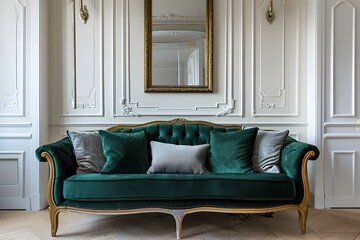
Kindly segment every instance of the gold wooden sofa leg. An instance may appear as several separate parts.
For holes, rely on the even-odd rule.
[[[59,215],[60,211],[58,211],[55,207],[55,209],[51,207],[49,207],[49,212],[51,227],[51,236],[54,237],[55,237],[58,229],[59,219]]]
[[[303,234],[307,233],[306,232],[306,225],[308,214],[308,208],[304,208],[306,209],[298,209],[299,217],[299,223],[302,235]]]
[[[181,231],[182,233],[182,228],[183,218],[185,217],[186,213],[186,211],[184,210],[171,210],[171,214],[172,214],[175,220],[176,224],[176,235],[177,239],[181,239],[182,236]]]

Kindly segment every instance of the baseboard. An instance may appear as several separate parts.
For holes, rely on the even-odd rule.
[[[31,202],[31,208],[30,210],[34,211],[38,211],[43,209],[47,207],[48,206],[47,197],[47,193],[45,192],[46,193],[42,193],[38,194],[38,193],[31,194],[30,200]]]
[[[317,209],[324,209],[325,207],[325,201],[323,192],[322,194],[316,193],[318,194],[314,194],[314,208]]]
[[[8,210],[12,209],[21,210],[30,210],[31,208],[30,203],[30,199],[28,198],[0,198],[0,209],[8,209]]]

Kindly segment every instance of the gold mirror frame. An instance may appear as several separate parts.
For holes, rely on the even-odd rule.
[[[144,0],[144,20],[145,60],[144,66],[145,74],[145,80],[144,82],[145,92],[213,92],[213,0],[206,0],[206,55],[205,64],[206,62],[204,85],[202,86],[175,86],[157,85],[153,85],[152,80],[152,0]]]

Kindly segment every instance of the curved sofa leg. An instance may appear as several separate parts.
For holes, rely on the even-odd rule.
[[[176,233],[177,239],[181,239],[182,236],[181,235],[183,219],[185,215],[185,210],[172,210],[171,212],[174,217],[176,224]]]
[[[49,208],[49,213],[51,225],[51,236],[54,237],[55,237],[58,229],[59,217],[60,210],[59,212],[56,208],[50,207]]]
[[[308,208],[304,209],[298,209],[299,217],[299,224],[301,229],[301,233],[304,234],[306,233],[306,225],[308,213]]]

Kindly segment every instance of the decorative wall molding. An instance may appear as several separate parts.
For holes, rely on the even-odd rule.
[[[199,105],[195,102],[190,104],[182,104],[178,101],[175,106],[162,105],[161,103],[154,103],[137,98],[131,93],[136,85],[133,81],[130,81],[130,6],[130,0],[124,0],[120,1],[116,1],[116,16],[113,17],[117,24],[116,33],[114,37],[115,48],[117,49],[116,64],[116,74],[113,85],[121,90],[115,91],[117,96],[114,100],[114,117],[133,116],[131,117],[149,116],[225,116],[229,115],[234,116],[242,116],[242,105],[239,103],[241,114],[234,114],[235,109],[233,65],[234,64],[233,47],[234,44],[233,39],[233,0],[225,0],[224,28],[227,29],[225,39],[225,56],[226,64],[225,62],[224,82],[218,82],[224,84],[224,91],[220,98],[224,99],[220,102],[214,101],[207,105]],[[189,95],[186,93],[177,93],[179,99]],[[203,94],[196,97],[200,99],[210,95]],[[240,77],[241,87],[243,84],[243,76]],[[163,103],[168,103],[168,101],[163,101]],[[242,31],[242,22],[240,31]],[[142,92],[142,89],[137,90]]]
[[[224,107],[222,111],[220,111],[217,113],[216,114],[217,117],[225,116],[229,114],[233,113],[233,112],[235,108],[235,100],[233,99],[229,99],[228,101],[228,105]]]
[[[0,104],[0,110],[4,109],[5,110],[11,108],[18,108],[19,106],[19,98],[18,100],[19,94],[18,89],[14,89],[12,94],[9,96],[8,97],[4,96],[0,96],[0,99],[4,99],[7,98],[8,100],[7,102],[5,101],[4,100],[2,104]]]
[[[358,133],[328,133],[324,134],[324,137],[325,139],[330,138],[340,138],[338,139],[347,138],[358,138],[356,139],[360,138],[360,132]]]
[[[269,25],[266,19],[265,14],[267,6],[267,1],[262,0],[252,1],[253,14],[252,25],[252,40],[253,44],[252,49],[252,95],[252,117],[294,117],[299,115],[298,111],[299,105],[299,79],[300,75],[299,66],[301,56],[300,51],[300,3],[297,1],[296,17],[295,27],[296,35],[295,41],[296,53],[294,65],[295,69],[294,78],[288,79],[286,76],[287,63],[286,58],[287,45],[286,34],[286,25],[289,20],[285,17],[286,15],[285,7],[289,4],[287,0],[283,0],[275,2],[278,14],[272,25]],[[281,63],[281,69],[271,69],[277,74],[273,75],[268,73],[268,71],[262,72],[275,62]],[[271,81],[271,86],[279,85],[278,94],[271,95],[266,87],[268,81]],[[269,53],[264,52],[270,48],[281,48],[283,52],[273,55],[269,59]],[[264,37],[263,35],[270,32],[269,28],[274,28],[271,32],[273,36],[281,36],[281,40],[277,41]],[[289,100],[290,87],[295,96]],[[267,43],[262,43],[262,39],[266,39]],[[281,44],[281,46],[276,46],[276,44]],[[273,31],[277,31],[275,35]]]
[[[330,28],[331,35],[330,42],[331,40],[330,55],[330,105],[331,103],[330,112],[330,117],[333,118],[355,118],[356,116],[356,68],[357,64],[356,57],[356,50],[357,46],[356,37],[356,27],[357,23],[356,18],[356,8],[350,1],[346,0],[339,0],[331,9],[331,30]],[[344,95],[337,96],[336,91],[335,84],[338,80],[342,85],[344,81],[344,75],[341,76],[341,80],[336,78],[336,67],[337,65],[336,60],[342,60],[340,59],[335,59],[336,47],[342,47],[349,48],[348,44],[338,43],[335,39],[337,35],[335,26],[336,18],[336,11],[340,6],[344,6],[345,4],[350,8],[348,13],[352,18],[352,22],[349,22],[346,28],[352,30],[352,36],[348,36],[351,41],[351,66],[350,64],[351,70],[348,72],[351,72],[351,90],[350,88],[351,99],[348,105],[351,106],[351,112],[347,113],[337,113],[336,104],[337,99],[343,99]],[[344,25],[342,23],[341,27],[342,29]],[[341,34],[337,36],[343,37]],[[343,22],[344,19],[340,17]],[[350,25],[351,23],[352,27]]]
[[[4,161],[16,161],[16,165],[17,167],[16,172],[12,173],[8,173],[16,176],[16,182],[10,183],[9,184],[0,182],[0,191],[2,192],[7,191],[12,193],[12,196],[7,196],[16,199],[20,199],[24,198],[24,191],[25,185],[24,178],[25,162],[24,158],[25,156],[25,152],[23,151],[0,151],[0,167],[3,160]]]
[[[1,122],[0,124],[0,128],[27,128],[32,127],[33,124],[29,122],[27,123],[19,123]]]
[[[286,104],[286,90],[282,89],[279,90],[279,95],[277,96],[267,96],[267,95],[263,89],[259,89],[260,107],[263,108],[273,108],[271,109],[280,108],[285,108]]]
[[[7,32],[2,32],[2,36],[0,40],[0,44],[5,44],[6,52],[1,54],[0,57],[7,58],[2,61],[7,63],[6,71],[0,71],[0,83],[4,86],[0,91],[0,116],[24,116],[24,91],[25,75],[24,71],[25,67],[25,42],[26,40],[25,35],[26,29],[25,6],[24,1],[14,0],[2,0],[0,4],[4,5],[0,8],[7,13],[5,14],[0,14],[0,20],[4,25],[11,26],[6,29],[0,29],[1,31],[10,30]],[[13,44],[10,47],[9,44]]]
[[[76,102],[74,90],[71,90],[71,93],[72,105],[74,109],[94,109],[97,107],[96,102],[96,90],[93,88],[92,88],[88,97],[83,97],[79,96],[77,101]],[[76,104],[76,108],[75,106]]]
[[[122,112],[123,115],[126,116],[134,116],[139,117],[139,114],[133,111],[132,107],[131,107],[127,105],[127,100],[124,98],[120,100],[120,105]]]
[[[31,139],[32,137],[32,133],[0,133],[0,139]]]
[[[90,116],[103,116],[104,112],[103,94],[104,82],[104,59],[103,55],[104,21],[103,8],[104,2],[100,0],[91,0],[88,5],[90,17],[85,25],[78,16],[77,7],[78,1],[68,1],[66,6],[67,12],[67,21],[72,21],[72,28],[65,29],[71,37],[67,39],[67,52],[73,45],[72,53],[66,55],[68,61],[74,65],[69,64],[65,66],[65,77],[64,81],[67,85],[64,93],[64,105],[61,116],[71,117]],[[84,53],[89,53],[85,57]]]
[[[328,177],[330,178],[330,182],[327,183],[331,184],[331,193],[327,192],[327,196],[328,195],[335,197],[345,197],[345,196],[343,195],[337,195],[336,192],[337,181],[340,180],[336,178],[337,174],[336,173],[337,170],[342,170],[344,169],[339,169],[335,167],[335,161],[341,161],[335,156],[340,155],[350,155],[350,156],[352,160],[351,166],[352,164],[352,171],[347,173],[349,177],[349,175],[350,175],[352,179],[351,184],[352,182],[352,186],[346,185],[346,190],[350,188],[352,193],[351,195],[347,195],[346,197],[351,197],[355,197],[356,189],[355,190],[356,182],[357,171],[356,164],[357,166],[356,157],[356,150],[346,150],[344,151],[331,151],[331,167]],[[341,178],[343,175],[340,173],[341,176],[337,176]],[[339,164],[343,166],[345,165],[343,164]],[[343,189],[343,187],[340,188]]]

